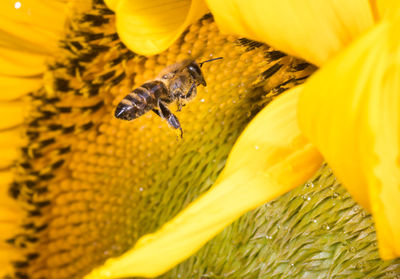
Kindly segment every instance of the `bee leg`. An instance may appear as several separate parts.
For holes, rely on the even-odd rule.
[[[153,109],[151,110],[159,116],[159,117],[163,118],[163,117],[158,109]]]
[[[193,82],[189,90],[188,90],[187,94],[183,95],[183,94],[179,97],[182,99],[188,99],[197,94],[197,89],[196,84],[197,83]]]
[[[183,136],[183,131],[181,127],[180,123],[177,117],[161,102],[159,102],[158,105],[160,109],[160,111],[156,112],[161,117],[167,120],[168,124],[174,128],[176,129],[180,129],[181,133],[181,139]],[[152,110],[155,112],[156,109]]]
[[[181,99],[178,99],[177,104],[178,107],[177,112],[180,112],[181,111],[183,106],[185,106],[185,104],[184,104],[179,100]]]

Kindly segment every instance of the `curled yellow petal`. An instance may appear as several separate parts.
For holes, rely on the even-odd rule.
[[[159,275],[191,255],[209,240],[246,212],[273,199],[306,181],[320,166],[322,159],[317,150],[301,135],[297,126],[296,115],[296,107],[300,88],[297,88],[279,98],[258,114],[242,134],[232,151],[225,169],[213,187],[201,197],[190,205],[175,218],[162,227],[159,231],[141,238],[134,248],[120,257],[107,261],[104,266],[89,274],[86,278],[115,278],[133,276],[140,276],[151,277]]]
[[[397,33],[400,27],[400,19],[395,22],[383,21],[366,34],[318,72],[306,83],[304,91],[299,103],[299,119],[302,130],[319,149],[336,174],[356,200],[364,207],[372,212],[375,221],[381,256],[384,260],[400,256],[400,97],[400,46]]]
[[[396,0],[377,0],[371,2],[374,4],[374,8],[378,18],[384,18],[388,19],[390,18],[394,19],[399,16],[400,16],[400,2]]]
[[[228,32],[233,32],[252,39],[264,42],[272,46],[295,56],[301,57],[317,65],[321,65],[348,44],[361,33],[373,25],[373,14],[368,0],[356,0],[352,1],[340,0],[320,1],[316,0],[298,1],[289,1],[273,0],[269,1],[257,0],[244,1],[234,0],[206,0],[221,30]]]
[[[152,1],[140,0],[131,1],[129,0],[120,0],[116,6],[116,22],[118,34],[123,42],[133,51],[145,55],[152,55],[161,52],[169,47],[182,33],[189,25],[202,16],[208,11],[206,4],[201,0],[179,0],[175,1],[163,0]]]

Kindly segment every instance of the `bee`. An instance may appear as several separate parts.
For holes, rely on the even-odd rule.
[[[201,85],[205,86],[207,85],[201,70],[202,65],[207,62],[222,59],[222,57],[219,57],[198,63],[193,60],[186,60],[172,65],[162,70],[158,76],[154,80],[146,82],[124,97],[121,102],[117,105],[115,112],[115,117],[119,119],[130,121],[139,117],[151,110],[157,115],[166,121],[172,128],[180,130],[182,139],[183,133],[181,125],[177,117],[169,110],[168,105],[176,101],[179,112],[185,104],[196,96],[197,92],[197,86]]]

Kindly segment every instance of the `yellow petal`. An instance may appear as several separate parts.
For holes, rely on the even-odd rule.
[[[22,132],[20,129],[9,129],[11,130],[1,131],[0,134],[0,158],[1,156],[0,165],[0,170],[8,167],[18,159],[20,155],[20,148],[26,143],[21,136]],[[7,117],[10,118],[12,117]]]
[[[107,261],[105,265],[85,278],[115,278],[133,276],[143,276],[150,277],[159,275],[191,255],[209,240],[242,215],[248,211],[273,199],[306,181],[320,166],[322,158],[313,146],[301,135],[297,126],[296,115],[297,103],[300,87],[280,97],[257,115],[242,134],[232,151],[225,169],[215,184],[211,189],[158,231],[140,239],[134,248],[120,257]]]
[[[12,49],[14,49],[41,54],[49,54],[56,48],[58,41],[53,38],[58,38],[58,36],[50,30],[38,27],[33,25],[25,24],[22,26],[14,26],[16,25],[13,20],[11,20],[4,18],[0,18],[0,27],[4,28],[0,32],[1,47]],[[28,38],[27,34],[31,34]]]
[[[62,33],[64,29],[65,19],[67,11],[67,1],[37,0],[22,0],[18,1],[10,0],[3,0],[5,3],[0,11],[0,28],[2,36],[0,38],[7,34],[11,37],[1,42],[1,46],[5,47],[10,47],[11,42],[15,46],[15,40],[20,40],[19,46],[29,49],[34,48],[36,52],[44,53],[49,52],[56,48],[58,38]]]
[[[0,131],[3,130],[9,129],[19,125],[23,123],[24,119],[24,115],[26,115],[27,104],[23,102],[0,102]]]
[[[20,152],[18,149],[14,148],[7,147],[5,148],[0,148],[1,158],[0,165],[0,169],[4,169],[11,166],[18,158],[20,154]]]
[[[318,1],[320,0],[290,1],[272,0],[268,1],[258,0],[241,1],[237,0],[206,0],[221,30],[228,32],[232,32],[255,40],[264,42],[278,49],[302,58],[317,65],[321,65],[373,24],[373,15],[368,0],[356,0],[352,1],[342,0]]]
[[[120,2],[120,0],[106,0],[104,1],[108,8],[114,11],[116,10],[116,5],[117,7],[118,2]]]
[[[364,207],[372,212],[376,226],[381,255],[383,259],[393,258],[400,255],[400,107],[400,46],[397,33],[400,27],[400,19],[394,23],[383,21],[318,72],[306,83],[303,95],[299,103],[299,119],[302,130],[320,150],[338,177],[357,201]]]
[[[12,130],[4,131],[0,132],[0,148],[13,147],[21,147],[26,143],[22,137],[22,131],[21,131],[17,129],[10,129]]]
[[[0,101],[7,101],[14,100],[23,96],[27,93],[39,88],[42,84],[42,79],[38,77],[29,78],[11,77],[0,75]]]
[[[46,56],[50,55],[57,47],[59,38],[63,33],[67,11],[67,1],[35,0],[22,0],[18,1],[4,0],[5,2],[0,11],[0,74],[8,76],[31,76],[39,74],[45,70],[44,63]]]
[[[5,48],[0,47],[0,74],[7,76],[33,76],[41,74],[45,69],[45,64],[46,56],[42,54],[33,53]]]
[[[45,28],[49,30],[57,30],[57,32],[63,31],[64,27],[66,8],[69,1],[40,0],[4,0],[0,14],[1,17],[13,20],[15,24],[27,24]],[[29,36],[26,34],[21,34],[21,36]],[[50,21],[52,24],[48,25]],[[86,0],[79,2],[85,2]],[[15,26],[10,26],[11,28]]]
[[[189,25],[202,16],[208,11],[205,3],[201,0],[177,0],[175,1],[161,0],[154,1],[138,0],[133,1],[129,0],[120,0],[117,5],[116,10],[116,22],[118,34],[123,42],[133,51],[145,55],[152,55],[161,52],[169,47],[181,34]]]

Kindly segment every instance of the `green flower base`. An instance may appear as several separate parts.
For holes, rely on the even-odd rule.
[[[373,220],[369,214],[353,201],[349,194],[333,175],[329,167],[323,166],[313,179],[283,196],[257,209],[250,212],[238,220],[211,241],[196,254],[160,278],[306,278],[400,278],[400,260],[388,261],[382,261],[379,256]]]

